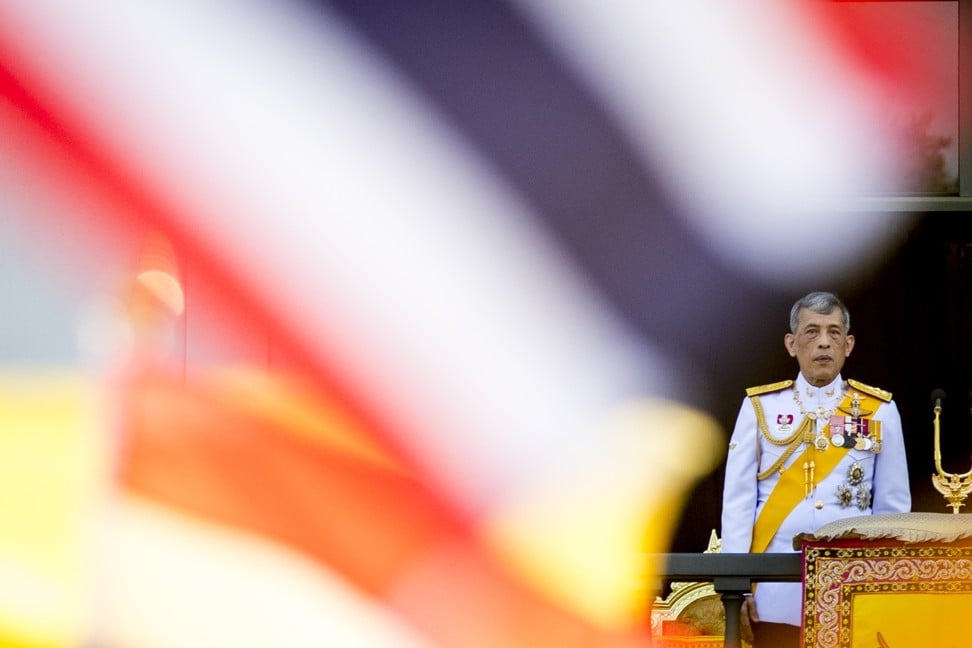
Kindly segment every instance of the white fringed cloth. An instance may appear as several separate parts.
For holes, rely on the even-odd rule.
[[[972,514],[916,512],[906,513],[859,516],[841,519],[825,525],[812,534],[800,534],[794,537],[793,544],[795,550],[800,550],[805,542],[815,542],[845,539],[892,539],[908,543],[941,542],[948,543],[967,538],[972,538]]]

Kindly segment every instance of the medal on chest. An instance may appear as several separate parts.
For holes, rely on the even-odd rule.
[[[881,441],[880,436],[880,422],[857,416],[831,416],[829,423],[829,443],[836,447],[859,450],[860,451],[880,452]]]

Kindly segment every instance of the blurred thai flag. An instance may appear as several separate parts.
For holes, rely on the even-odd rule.
[[[721,435],[705,409],[708,380],[745,354],[745,344],[711,353],[711,339],[753,323],[770,293],[860,268],[893,239],[888,216],[846,218],[849,197],[891,181],[897,165],[873,116],[877,84],[828,39],[830,24],[814,3],[730,2],[616,3],[464,2],[166,2],[4,0],[0,5],[0,136],[6,277],[22,272],[21,249],[41,282],[8,281],[6,301],[35,300],[49,285],[75,318],[29,324],[33,339],[70,330],[78,346],[29,370],[8,361],[3,441],[30,472],[0,476],[25,493],[40,474],[53,499],[42,511],[10,504],[0,551],[8,570],[41,594],[25,603],[15,589],[0,592],[0,637],[13,645],[180,646],[585,646],[644,645],[647,553],[665,550],[688,486],[721,460]],[[23,550],[38,537],[57,539],[45,555]],[[39,515],[58,524],[19,526]]]

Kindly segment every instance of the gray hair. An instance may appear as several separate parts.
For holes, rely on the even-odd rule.
[[[799,299],[790,310],[790,325],[791,333],[797,333],[798,317],[800,310],[805,308],[816,313],[825,315],[831,313],[834,308],[839,308],[842,312],[845,334],[849,332],[850,326],[850,315],[846,306],[835,294],[828,292],[812,292]]]

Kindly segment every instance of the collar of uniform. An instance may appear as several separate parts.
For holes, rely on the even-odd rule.
[[[831,401],[842,397],[843,379],[839,373],[832,382],[827,385],[821,387],[817,387],[810,384],[801,372],[798,376],[794,384],[800,399],[809,402],[817,403]]]

